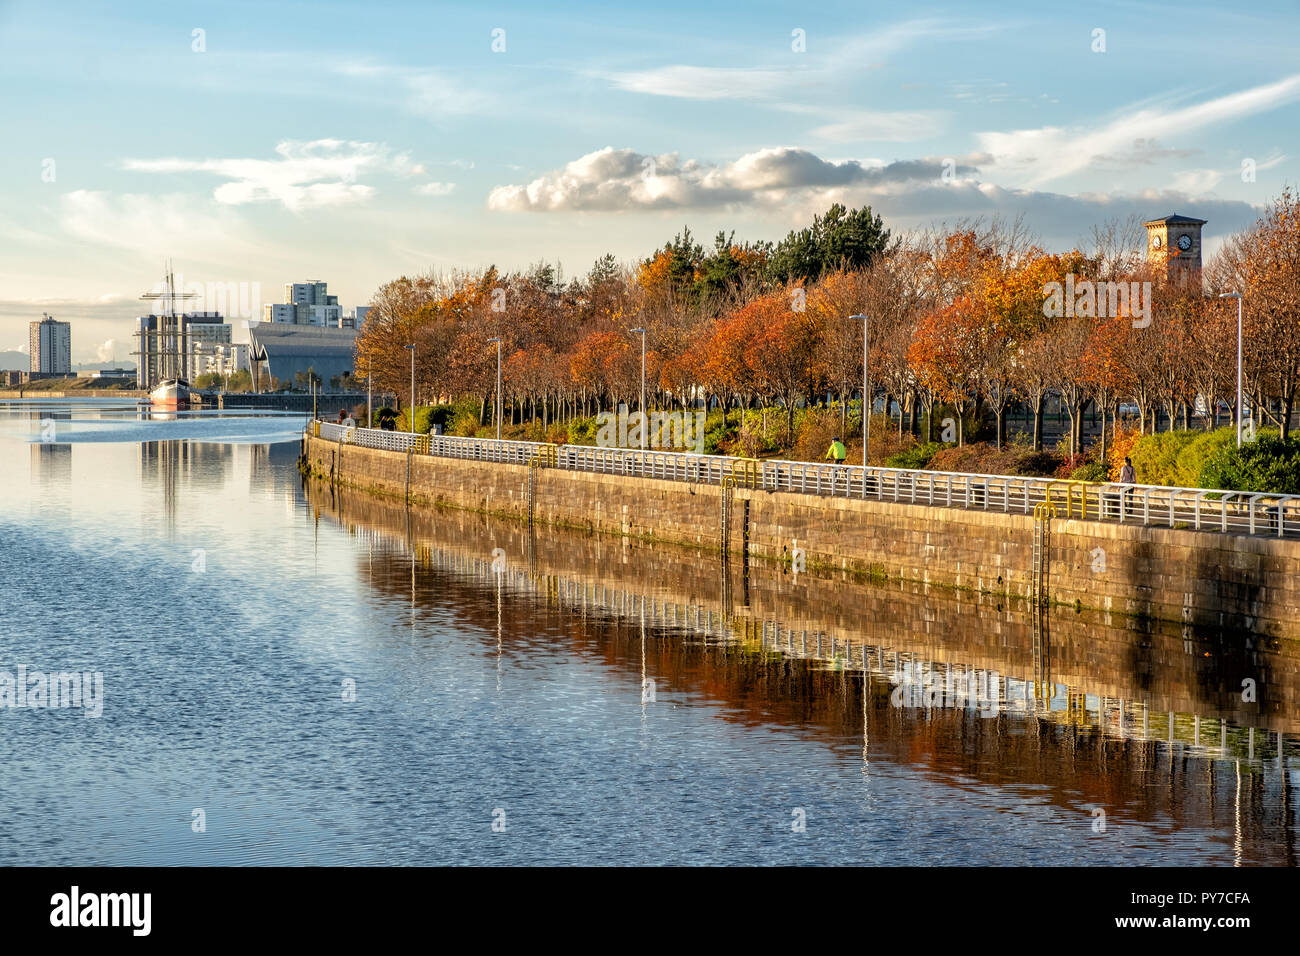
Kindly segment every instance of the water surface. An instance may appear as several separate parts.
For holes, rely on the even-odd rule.
[[[301,416],[239,411],[150,418],[128,400],[0,404],[0,572],[6,585],[0,628],[0,667],[103,672],[103,717],[72,710],[0,708],[5,785],[0,791],[0,862],[52,864],[829,863],[910,864],[1295,864],[1295,756],[1300,678],[1296,650],[1257,638],[1057,613],[1037,622],[1023,609],[956,595],[722,565],[706,554],[526,528],[456,512],[426,511],[302,481],[296,467]],[[1240,702],[1240,679],[1259,676],[1259,701]],[[954,703],[954,690],[978,685],[976,696]]]

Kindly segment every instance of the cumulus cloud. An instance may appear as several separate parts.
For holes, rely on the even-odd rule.
[[[157,173],[205,173],[229,180],[216,188],[212,196],[220,205],[237,205],[277,201],[293,212],[309,209],[362,202],[373,196],[374,188],[356,181],[361,175],[379,171],[410,175],[414,167],[407,153],[393,153],[386,144],[378,143],[320,139],[308,142],[282,141],[275,147],[276,159],[128,159],[124,165],[128,170]]]
[[[981,170],[995,165],[990,155],[978,153],[952,158],[930,157],[891,161],[825,158],[805,149],[782,147],[758,150],[728,162],[713,164],[681,159],[675,154],[655,156],[607,146],[524,184],[499,186],[490,193],[488,207],[496,211],[549,213],[675,209],[740,208],[792,224],[806,221],[836,201],[852,207],[868,205],[898,231],[975,219],[1019,219],[1048,248],[1064,249],[1087,243],[1091,227],[1111,219],[1150,218],[1175,212],[1207,219],[1206,254],[1212,254],[1225,237],[1254,223],[1261,209],[1244,202],[1204,196],[1214,178],[1211,171],[1192,171],[1166,188],[1126,193],[1083,193],[1075,195],[1027,188],[1010,188],[984,180]]]
[[[100,362],[107,362],[115,360],[119,351],[122,351],[122,344],[113,338],[110,338],[95,347],[95,352],[96,360]]]
[[[487,200],[490,210],[513,212],[611,211],[629,209],[664,209],[782,201],[797,193],[854,185],[875,186],[940,179],[946,170],[957,176],[978,172],[975,168],[954,163],[946,167],[943,160],[923,159],[874,164],[851,159],[838,161],[824,159],[807,150],[793,147],[764,148],[722,165],[680,159],[677,154],[647,155],[630,149],[603,148],[525,183],[494,187]]]
[[[427,196],[438,197],[449,195],[455,190],[456,183],[434,181],[417,186],[414,191],[418,194]]]

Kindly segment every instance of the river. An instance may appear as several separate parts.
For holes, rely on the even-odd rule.
[[[1058,608],[1043,616],[968,594],[721,562],[707,553],[520,526],[462,512],[409,509],[399,502],[304,482],[296,467],[301,415],[199,412],[152,418],[128,400],[0,403],[0,672],[102,674],[98,707],[0,706],[5,787],[0,788],[0,864],[895,864],[1296,865],[1300,650],[1248,634],[1215,634]]]

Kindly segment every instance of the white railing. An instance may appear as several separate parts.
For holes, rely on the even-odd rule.
[[[916,505],[1031,514],[1037,504],[1050,504],[1058,517],[1279,537],[1300,537],[1300,496],[1111,483],[1097,483],[1018,476],[967,474],[779,460],[759,460],[668,451],[629,449],[414,434],[317,422],[308,426],[321,438],[365,447],[454,458],[527,465],[535,461],[566,470],[717,485],[729,480],[735,487],[841,497],[852,497]]]

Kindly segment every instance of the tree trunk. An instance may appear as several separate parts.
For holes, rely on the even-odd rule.
[[[1035,452],[1041,451],[1043,447],[1044,413],[1046,393],[1040,393],[1035,397],[1033,411],[1034,419],[1032,447]]]

